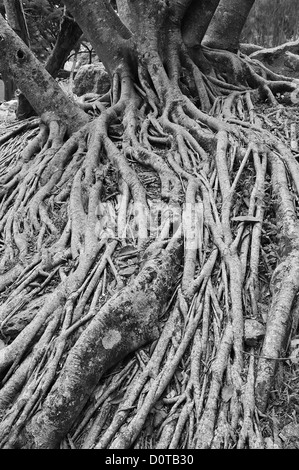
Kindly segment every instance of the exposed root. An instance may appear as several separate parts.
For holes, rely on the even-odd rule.
[[[254,108],[254,93],[248,87],[258,88],[276,106],[275,92],[295,89],[292,83],[275,79],[264,70],[260,75],[249,60],[218,51],[204,51],[215,70],[207,78],[179,46],[169,52],[166,71],[159,55],[144,56],[139,67],[139,83],[135,85],[127,71],[115,75],[112,93],[100,99],[86,98],[83,108],[94,113],[95,119],[65,140],[65,127],[57,122],[27,130],[13,146],[8,137],[2,141],[0,157],[0,286],[2,301],[0,308],[1,336],[7,345],[0,351],[1,388],[0,393],[0,447],[83,448],[261,448],[264,444],[256,409],[265,410],[273,382],[276,360],[285,353],[291,328],[292,309],[298,292],[298,234],[297,209],[299,193],[298,163],[290,148],[291,134],[284,141],[262,127],[273,123],[270,115],[263,121]],[[261,350],[259,335],[250,346],[244,334],[246,321],[265,323],[262,309],[267,310],[266,336]],[[267,256],[272,240],[266,240],[266,224],[277,224],[281,258],[270,265]],[[186,80],[177,73],[180,69],[191,82],[191,100],[184,88]],[[258,373],[255,378],[255,357],[260,355]],[[223,65],[226,71],[237,84],[231,86]],[[284,110],[275,107],[276,116]],[[274,273],[270,284],[269,270]]]
[[[227,91],[233,92],[235,89],[241,91],[248,88],[256,89],[259,95],[263,99],[267,99],[274,107],[278,102],[274,95],[279,94],[290,94],[297,92],[298,86],[295,80],[289,77],[277,74],[268,68],[253,55],[260,53],[258,51],[249,57],[240,53],[240,57],[229,52],[220,50],[215,50],[204,47],[204,53],[205,55],[213,65],[216,71],[216,77],[212,76],[208,78],[219,90],[223,94],[227,94]]]
[[[282,56],[288,52],[298,55],[299,51],[299,41],[298,40],[294,41],[291,41],[275,47],[271,48],[261,48],[255,51],[250,51],[250,56],[252,59],[256,59],[260,61],[265,62],[270,65],[278,59],[281,59]]]

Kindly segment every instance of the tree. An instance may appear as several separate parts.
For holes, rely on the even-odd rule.
[[[46,70],[55,78],[63,67],[69,55],[82,36],[82,32],[80,28],[60,2],[54,2],[47,0],[40,2],[24,2],[24,6],[20,0],[8,1],[4,0],[3,4],[8,22],[11,27],[26,44],[31,47],[37,58],[45,63]],[[22,120],[36,113],[22,94],[18,96],[19,103],[17,112],[17,116]],[[14,99],[15,89],[14,82],[10,79],[5,79],[5,100]],[[25,14],[28,19],[29,29],[25,18]],[[32,44],[30,44],[29,36]]]
[[[65,9],[64,9],[56,41],[51,53],[48,57],[45,64],[45,70],[54,78],[56,78],[67,60],[70,53],[77,44],[82,36],[82,32],[80,27],[74,20],[69,12]],[[34,110],[25,96],[22,93],[18,95],[18,106],[16,114],[19,119],[25,119],[35,114]]]
[[[27,22],[28,30],[31,41],[31,47],[34,53],[41,62],[45,63],[53,48],[56,42],[59,30],[59,26],[63,16],[64,6],[61,1],[43,0],[36,1],[34,0],[23,0],[23,6]]]
[[[242,29],[254,1],[160,0],[117,0],[114,6],[107,0],[64,0],[64,4],[94,48],[111,77],[111,92],[92,101],[77,102],[65,93],[11,28],[0,18],[0,71],[9,72],[41,119],[39,130],[33,128],[37,121],[31,121],[30,140],[17,158],[2,146],[1,162],[6,162],[0,179],[2,249],[0,287],[3,293],[1,333],[6,345],[0,350],[1,388],[0,393],[1,447],[43,448],[70,447],[123,448],[148,445],[148,426],[161,426],[152,443],[156,448],[237,446],[264,447],[255,407],[265,412],[278,358],[284,354],[298,290],[298,224],[294,203],[298,194],[298,164],[287,144],[263,128],[253,106],[257,97],[277,106],[277,92],[296,96],[297,84],[266,69],[262,63],[236,53]],[[275,222],[283,251],[271,278],[260,256],[262,242],[265,251],[263,224]],[[244,330],[255,321],[262,329],[261,304],[268,308],[267,330],[261,352],[259,343],[244,343]],[[0,138],[4,144],[10,134]]]
[[[4,5],[7,19],[10,25],[13,29],[22,39],[29,46],[29,38],[28,31],[23,9],[22,2],[19,0],[10,1],[4,0]],[[3,77],[5,85],[5,100],[11,100],[14,96],[15,91],[15,87],[13,81],[8,76],[7,78],[4,73]]]

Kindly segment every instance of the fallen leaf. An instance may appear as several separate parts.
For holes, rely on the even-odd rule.
[[[120,270],[119,274],[122,276],[129,276],[133,274],[137,269],[137,266],[136,265],[132,265],[127,268]]]
[[[135,254],[137,251],[136,247],[133,245],[127,245],[123,247],[118,251],[117,256],[120,257],[127,256],[131,254]]]
[[[155,409],[158,410],[162,410],[160,409],[164,408],[164,404],[162,400],[159,400],[155,405]]]
[[[222,392],[222,397],[223,401],[227,402],[231,399],[232,395],[233,395],[234,389],[233,385],[227,385],[223,387]]]
[[[177,371],[176,374],[175,374],[179,382],[180,380],[180,383],[183,379],[183,375],[181,371]]]
[[[121,403],[124,397],[125,393],[123,390],[122,392],[118,393],[117,392],[111,400],[110,403],[114,405],[117,404]]]

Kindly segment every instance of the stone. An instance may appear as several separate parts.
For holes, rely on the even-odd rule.
[[[7,123],[16,119],[17,100],[11,100],[9,101],[5,101],[1,104],[0,105],[0,123],[5,122]]]
[[[293,70],[294,71],[299,71],[299,55],[291,53],[292,52],[287,51],[285,55],[284,65]]]
[[[77,95],[77,96],[81,96],[87,93],[95,93],[101,95],[105,93],[109,90],[110,86],[110,79],[108,74],[106,70],[102,64],[88,64],[80,67],[74,79],[73,93]]]

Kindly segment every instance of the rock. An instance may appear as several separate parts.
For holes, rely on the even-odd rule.
[[[265,326],[261,323],[256,320],[252,319],[249,319],[245,320],[245,343],[249,346],[255,346],[259,340],[263,338],[265,334]]]
[[[295,54],[292,53],[287,51],[285,54],[284,65],[293,70],[294,71],[299,71],[299,55]]]
[[[17,100],[9,100],[11,101],[6,101],[1,104],[0,107],[0,122],[9,122],[15,120],[16,118]]]
[[[77,96],[81,96],[87,93],[96,93],[101,95],[105,93],[109,90],[110,86],[110,81],[109,76],[107,72],[102,64],[89,64],[81,66],[76,75],[74,79],[74,84],[73,91]]]

